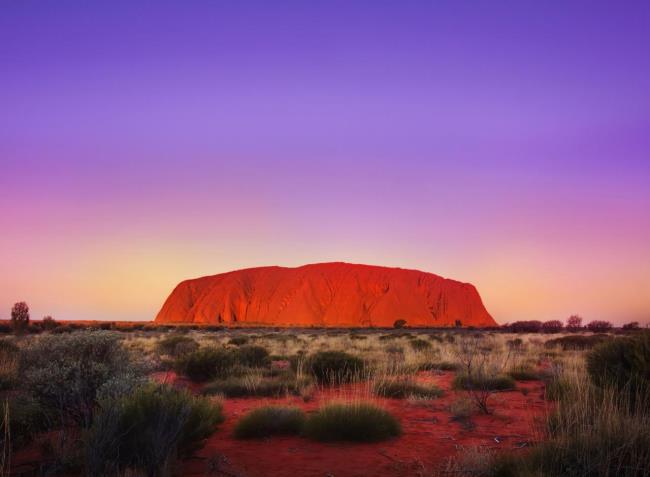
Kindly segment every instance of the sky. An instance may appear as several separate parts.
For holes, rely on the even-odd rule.
[[[296,266],[313,262],[341,261],[413,268],[475,284],[487,308],[497,321],[564,319],[575,312],[589,319],[650,322],[650,2],[595,2],[333,1],[329,2],[69,1],[5,0],[0,7],[0,318],[8,318],[13,302],[27,300],[35,319],[51,314],[55,319],[152,320],[173,287],[183,279],[261,265]]]

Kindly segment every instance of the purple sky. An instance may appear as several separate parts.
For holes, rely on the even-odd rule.
[[[0,318],[8,314],[13,301],[28,300],[36,318],[49,313],[60,319],[151,319],[175,284],[182,279],[256,265],[290,265],[335,260],[417,268],[475,284],[497,321],[562,318],[578,312],[588,319],[650,321],[650,2],[287,2],[114,2],[11,1],[0,6]]]

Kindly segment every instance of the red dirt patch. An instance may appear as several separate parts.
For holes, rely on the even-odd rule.
[[[449,405],[465,393],[451,390],[452,373],[421,373],[417,379],[434,383],[446,391],[443,397],[422,403],[417,403],[404,400],[377,398],[371,395],[366,384],[317,391],[312,401],[306,403],[297,397],[278,399],[247,398],[227,399],[224,404],[226,420],[217,431],[192,458],[182,463],[179,474],[185,476],[222,475],[256,477],[334,476],[339,477],[424,475],[435,470],[467,448],[478,446],[500,451],[524,449],[539,438],[537,421],[546,413],[546,403],[543,399],[543,385],[539,382],[519,382],[519,388],[529,390],[526,396],[520,390],[498,393],[492,399],[493,415],[472,415],[473,429],[454,420],[449,411]],[[298,406],[308,412],[333,399],[357,399],[370,400],[386,408],[400,420],[403,430],[402,436],[385,442],[366,444],[347,443],[325,444],[298,437],[277,437],[261,440],[237,440],[232,437],[234,425],[241,416],[250,410],[265,404],[288,404]]]

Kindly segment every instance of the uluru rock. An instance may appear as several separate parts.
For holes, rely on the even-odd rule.
[[[173,290],[155,319],[156,323],[177,323],[222,324],[232,326],[362,327],[392,327],[396,320],[404,319],[410,327],[476,326],[496,326],[495,321],[486,310],[474,285],[440,277],[433,274],[415,270],[343,263],[321,263],[292,268],[273,266],[246,269],[183,281]]]

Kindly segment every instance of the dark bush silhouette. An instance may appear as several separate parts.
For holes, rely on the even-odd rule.
[[[582,326],[582,318],[578,315],[572,315],[567,319],[566,326],[567,330],[574,332],[580,330]]]
[[[18,334],[24,333],[28,329],[30,317],[29,312],[29,308],[26,302],[16,302],[12,308],[11,313],[11,323],[13,331]]]
[[[56,322],[50,315],[44,317],[42,321],[41,326],[43,330],[50,331],[60,326],[60,323]]]
[[[532,320],[530,321],[520,321],[514,322],[509,325],[510,331],[517,333],[537,333],[541,331],[542,327],[542,321]]]
[[[561,321],[557,320],[549,320],[551,321],[547,321],[542,324],[542,331],[546,333],[557,333],[563,330],[563,324]]]
[[[396,329],[401,329],[405,327],[407,323],[406,320],[402,319],[399,319],[395,321],[393,327]]]
[[[630,331],[641,329],[640,328],[639,322],[635,321],[623,325],[622,328],[623,330]]]
[[[559,346],[564,350],[580,350],[589,349],[612,338],[605,334],[597,334],[588,336],[580,335],[571,335],[549,340],[545,342],[544,346],[548,349]]]
[[[595,333],[603,333],[612,330],[612,325],[609,321],[594,320],[587,324],[587,329]]]

